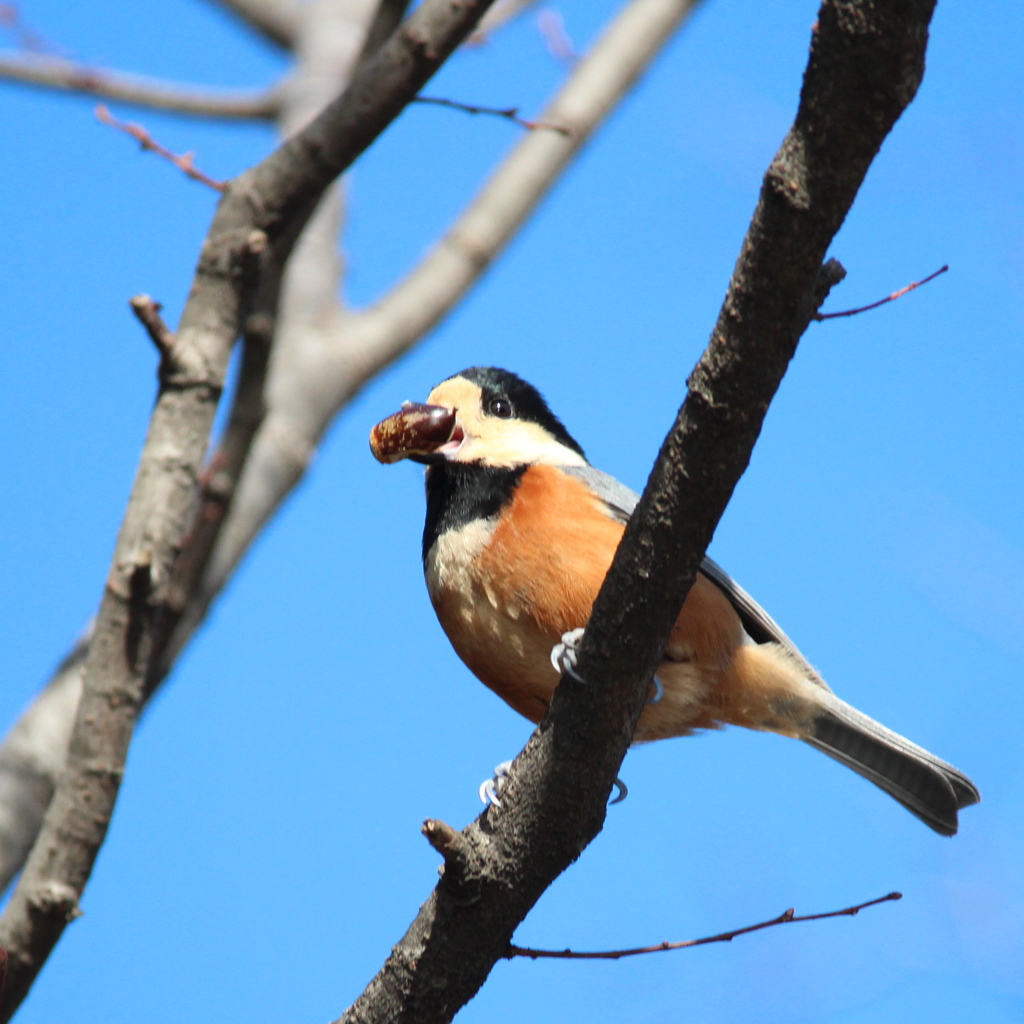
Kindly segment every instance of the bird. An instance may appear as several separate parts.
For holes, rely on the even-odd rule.
[[[444,380],[430,391],[425,404],[408,402],[370,430],[372,454],[385,465],[407,459],[425,465],[426,514],[421,555],[428,593],[442,628],[459,657],[478,679],[532,723],[543,719],[575,641],[580,635],[639,496],[594,466],[536,388],[509,370],[475,365]],[[734,725],[799,739],[868,779],[940,835],[956,834],[959,810],[980,801],[979,791],[964,773],[840,700],[770,616],[715,561],[705,558],[669,637],[654,682],[655,692],[641,713],[632,741],[636,744]]]

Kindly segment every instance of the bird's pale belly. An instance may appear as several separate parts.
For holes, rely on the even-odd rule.
[[[542,607],[530,592],[538,576],[521,576],[522,588],[498,590],[481,569],[481,553],[492,539],[487,524],[478,523],[441,537],[429,553],[425,566],[428,591],[440,623],[461,660],[485,684],[525,718],[538,723],[546,711],[560,678],[550,661],[551,650],[564,633],[586,623],[591,605],[586,599],[576,611],[553,614],[551,608],[542,622],[530,611]],[[637,742],[685,734],[695,728],[715,727],[717,716],[709,711],[715,674],[692,660],[666,663],[659,672],[665,691],[661,701],[644,709],[635,736]]]
[[[425,572],[428,591],[439,620],[454,649],[470,670],[514,709],[532,721],[538,722],[546,711],[560,677],[550,662],[550,652],[563,633],[585,623],[589,608],[579,610],[580,617],[570,608],[544,622],[537,621],[535,596],[536,574],[521,572],[501,574],[488,573],[486,550],[494,539],[492,522],[478,521],[440,536],[426,557]],[[519,581],[499,588],[492,580]]]

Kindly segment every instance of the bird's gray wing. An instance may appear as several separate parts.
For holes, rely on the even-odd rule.
[[[710,558],[705,557],[700,569],[726,596],[739,616],[746,632],[757,643],[774,642],[785,648],[801,665],[809,679],[829,691],[828,686],[795,645],[772,618],[735,580]]]
[[[557,467],[563,472],[579,479],[605,504],[610,517],[624,523],[628,521],[639,500],[639,495],[611,476],[589,465],[577,466],[577,465]]]
[[[761,606],[727,573],[710,558],[704,557],[700,571],[722,591],[739,616],[746,632],[757,643],[775,642],[781,645],[803,666],[808,676],[827,690],[827,686],[796,646]],[[603,501],[610,516],[623,523],[628,521],[639,500],[637,494],[614,478],[589,465],[558,467],[564,472],[583,481],[595,495]]]

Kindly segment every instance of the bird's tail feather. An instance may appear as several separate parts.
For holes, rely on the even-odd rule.
[[[945,835],[956,834],[958,826],[957,810],[980,801],[980,795],[973,783],[959,770],[829,694],[825,709],[813,722],[811,735],[804,738],[807,743],[855,771],[882,789],[938,833]]]

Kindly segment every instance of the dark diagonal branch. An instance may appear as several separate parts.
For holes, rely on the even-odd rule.
[[[357,64],[361,64],[375,54],[401,22],[406,15],[410,0],[380,0],[366,34],[362,51]]]
[[[512,767],[500,808],[491,807],[462,831],[460,848],[469,855],[463,873],[474,880],[471,900],[444,875],[369,987],[340,1019],[346,1022],[447,1022],[471,998],[509,947],[514,931],[546,888],[576,858],[601,829],[609,795],[669,633],[732,491],[747,465],[770,402],[820,299],[819,277],[828,246],[841,225],[874,156],[899,115],[914,96],[922,76],[932,0],[826,0],[819,13],[795,122],[770,166],[709,345],[689,379],[689,393],[665,442],[599,595],[581,645],[577,669],[587,686],[562,680],[548,714]]]
[[[505,958],[596,960],[616,960],[630,957],[731,941],[740,936],[786,924],[808,922],[846,916],[855,916],[862,910],[886,902],[902,899],[902,893],[892,892],[884,896],[836,911],[797,916],[792,908],[772,919],[698,939],[659,943],[650,946],[606,951],[587,952],[568,950],[545,950],[511,945]]]
[[[23,999],[66,926],[78,914],[78,902],[107,831],[154,650],[173,565],[187,521],[233,343],[255,306],[265,281],[280,274],[295,241],[325,189],[391,123],[477,23],[489,0],[426,0],[358,73],[347,90],[315,119],[255,167],[227,185],[202,248],[193,284],[175,336],[170,373],[164,374],[107,580],[86,662],[82,694],[63,772],[38,838],[0,922],[0,944],[9,956],[7,980],[0,1002],[0,1020],[7,1020]]]
[[[268,120],[274,116],[279,101],[275,92],[225,92],[182,85],[85,65],[59,58],[0,54],[0,79],[46,88],[91,95],[136,106],[193,116],[234,120]]]

